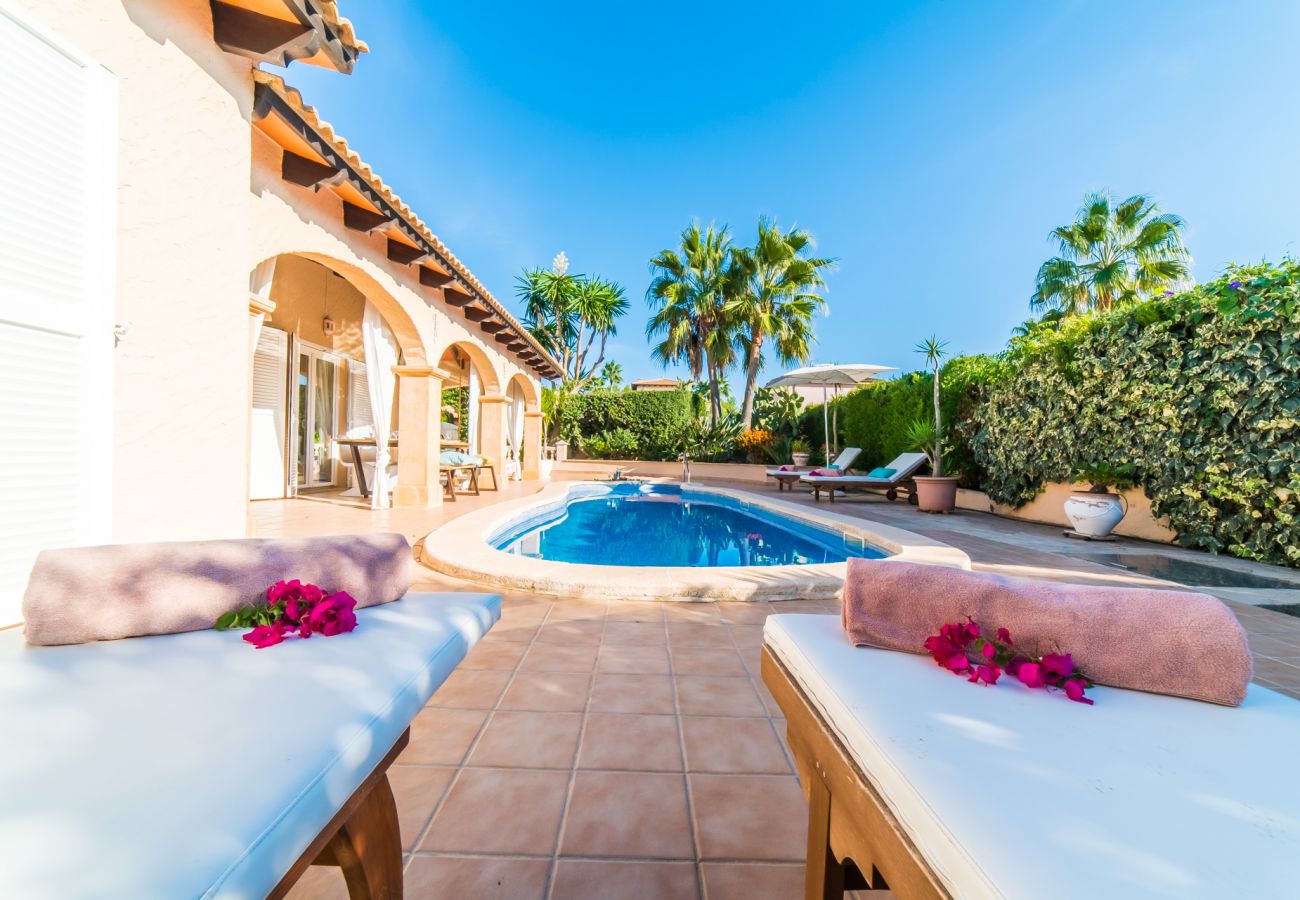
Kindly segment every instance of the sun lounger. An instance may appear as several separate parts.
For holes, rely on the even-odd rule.
[[[766,470],[766,477],[776,479],[778,486],[778,491],[791,490],[804,474],[829,467],[804,467],[792,467],[787,469],[775,468]],[[860,448],[852,447],[845,447],[831,465],[842,472],[850,472],[860,452]]]
[[[916,504],[914,475],[927,461],[925,453],[902,453],[888,464],[887,468],[893,469],[894,473],[887,478],[874,478],[867,475],[821,476],[806,474],[800,476],[800,481],[813,487],[815,503],[824,491],[833,503],[836,491],[883,493],[889,501],[895,500],[900,492],[905,492],[909,503]]]
[[[318,636],[255,651],[236,632],[203,631],[68,646],[28,647],[17,628],[0,635],[0,898],[280,897],[311,864],[342,866],[352,897],[401,897],[402,845],[387,769],[407,742],[414,718],[471,647],[500,616],[500,599],[493,595],[409,593],[399,601],[359,610],[355,632],[330,638]]]
[[[841,897],[844,889],[886,886],[899,898],[1155,898],[1281,897],[1295,895],[1293,863],[1300,855],[1300,781],[1294,778],[1294,749],[1300,739],[1300,702],[1253,684],[1240,708],[1104,687],[1092,688],[1093,708],[1014,684],[978,687],[939,669],[927,656],[851,646],[837,616],[781,614],[767,618],[761,664],[763,680],[780,706],[809,807],[807,897]]]

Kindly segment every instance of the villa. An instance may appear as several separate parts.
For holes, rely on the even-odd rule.
[[[0,0],[0,153],[11,173],[0,201],[0,456],[0,898],[205,898],[555,900],[1270,898],[1292,895],[1300,850],[1300,787],[1292,776],[1300,728],[1300,559],[1292,540],[1300,452],[1284,433],[1300,402],[1292,327],[1300,322],[1300,263],[1233,269],[1214,282],[1097,309],[1094,330],[1060,328],[1055,313],[1025,324],[1003,356],[944,358],[943,341],[923,341],[925,370],[881,381],[889,365],[802,365],[760,388],[762,351],[804,363],[801,326],[786,332],[758,294],[783,282],[809,330],[832,259],[811,257],[808,233],[761,218],[755,249],[697,222],[682,232],[682,257],[703,246],[716,267],[701,279],[669,249],[653,257],[648,356],[687,365],[696,376],[629,379],[604,350],[625,301],[618,283],[568,272],[567,255],[520,278],[518,317],[387,183],[292,82],[309,65],[346,79],[371,51],[335,0]],[[527,293],[532,281],[604,298],[610,317],[566,345],[567,307]],[[728,365],[748,380],[723,409]],[[707,282],[710,316],[682,299]],[[1104,385],[1095,408],[1080,406],[1091,377]],[[439,107],[413,93],[410,109],[437,118]],[[1196,362],[1190,388],[1176,360]]]

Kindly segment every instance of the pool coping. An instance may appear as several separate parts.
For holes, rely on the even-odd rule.
[[[532,496],[493,505],[456,518],[427,534],[421,546],[420,561],[437,572],[501,589],[597,600],[656,600],[689,602],[752,601],[837,598],[842,588],[847,567],[845,562],[804,565],[728,567],[662,567],[614,566],[559,562],[517,556],[491,547],[488,539],[532,510],[562,502],[577,486],[609,486],[610,482],[571,481],[553,483]],[[829,526],[891,552],[888,561],[930,564],[970,570],[970,558],[956,547],[899,528],[826,511],[814,510],[783,500],[712,486],[669,482],[692,492],[723,496],[813,525]]]

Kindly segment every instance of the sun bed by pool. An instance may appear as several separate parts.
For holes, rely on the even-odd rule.
[[[784,469],[780,468],[773,468],[766,470],[765,476],[776,480],[779,492],[783,490],[792,490],[794,484],[800,481],[801,477],[813,471],[817,471],[819,467],[802,466]],[[854,464],[861,451],[855,447],[845,447],[829,467],[844,472],[852,472]]]
[[[357,611],[358,628],[350,634],[293,641],[256,651],[235,632],[203,631],[57,647],[28,647],[17,629],[0,635],[0,896],[18,898],[145,898],[282,896],[310,864],[342,865],[353,897],[401,895],[401,845],[386,770],[406,742],[412,720],[471,647],[500,617],[500,599],[493,595],[409,593],[401,600]]]
[[[819,501],[823,490],[833,503],[837,492],[862,492],[883,493],[889,501],[895,500],[900,492],[905,493],[909,503],[916,504],[914,475],[928,459],[924,453],[915,452],[900,454],[885,467],[894,471],[886,478],[873,477],[869,475],[814,475],[806,473],[800,476],[800,482],[813,487],[815,502]]]
[[[1300,785],[1294,777],[1294,748],[1300,740],[1300,702],[1253,684],[1242,707],[1230,708],[1190,700],[1098,687],[1093,708],[1010,684],[983,689],[940,670],[926,656],[852,647],[837,616],[780,615],[766,619],[762,675],[782,710],[809,807],[808,897],[839,897],[844,887],[887,884],[897,898],[1198,898],[1294,896],[1293,860],[1300,858]]]

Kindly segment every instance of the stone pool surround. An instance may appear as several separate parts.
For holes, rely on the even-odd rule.
[[[847,565],[843,562],[803,565],[729,567],[637,567],[578,564],[528,558],[495,549],[488,539],[541,509],[566,503],[574,489],[581,486],[609,486],[609,482],[557,482],[528,498],[497,504],[459,517],[426,535],[420,551],[421,562],[438,572],[500,589],[599,600],[655,600],[689,602],[758,601],[837,598],[843,584]],[[958,548],[905,530],[831,512],[813,511],[794,503],[711,486],[684,483],[682,490],[702,497],[721,496],[815,526],[833,528],[889,551],[891,560],[932,564],[970,570],[970,558]]]

